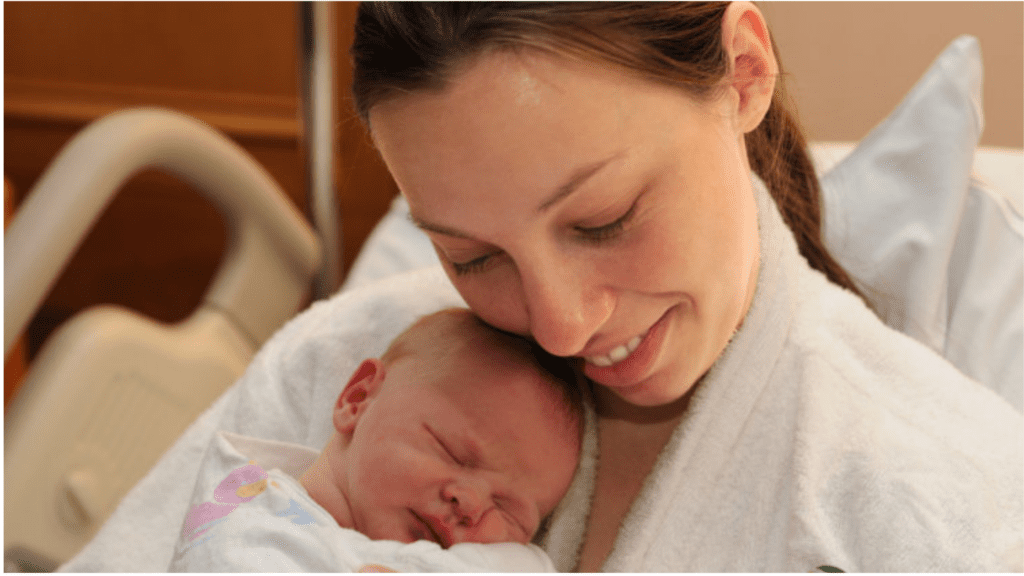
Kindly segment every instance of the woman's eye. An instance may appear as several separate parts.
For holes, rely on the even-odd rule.
[[[483,271],[484,268],[491,256],[492,255],[485,255],[466,262],[459,263],[450,261],[454,271],[459,276]]]
[[[633,216],[638,203],[634,202],[626,213],[611,223],[595,227],[589,227],[577,226],[573,228],[581,234],[584,239],[595,242],[599,242],[611,239],[618,235]]]

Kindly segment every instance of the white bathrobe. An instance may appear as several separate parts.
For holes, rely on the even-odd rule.
[[[1024,452],[1022,418],[1005,400],[964,376],[924,345],[887,327],[852,294],[830,283],[799,255],[795,240],[761,183],[756,181],[762,254],[756,297],[740,331],[700,384],[686,413],[624,520],[604,571],[749,571],[804,572],[830,566],[846,571],[1021,571],[1024,530]],[[596,461],[600,457],[595,428],[590,426],[580,473],[558,511],[544,544],[560,571],[575,567],[591,500]]]

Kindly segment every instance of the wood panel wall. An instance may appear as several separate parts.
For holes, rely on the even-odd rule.
[[[265,166],[301,211],[306,212],[307,195],[299,95],[298,6],[292,2],[52,2],[4,3],[4,171],[13,186],[15,204],[20,202],[61,147],[89,122],[115,110],[137,106],[166,106],[196,117],[226,133]],[[185,318],[195,308],[219,261],[226,239],[220,214],[194,190],[168,176],[149,170],[138,175],[124,187],[81,246],[28,329],[31,354],[54,327],[79,310],[98,303],[121,304],[168,323]],[[349,58],[355,3],[342,3],[335,6],[339,111],[336,155],[339,217],[343,217],[342,258],[346,268],[397,190],[348,106]]]

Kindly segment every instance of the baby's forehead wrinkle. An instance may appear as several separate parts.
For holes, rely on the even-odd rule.
[[[520,463],[519,452],[522,448],[522,437],[508,435],[509,430],[504,431],[488,427],[478,419],[487,419],[489,415],[477,414],[477,425],[469,425],[462,433],[462,441],[467,454],[477,468],[483,469],[500,474],[510,480],[523,473],[516,465]]]

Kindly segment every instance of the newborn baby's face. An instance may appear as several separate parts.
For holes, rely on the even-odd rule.
[[[552,511],[571,483],[578,459],[578,438],[576,428],[562,412],[555,392],[532,371],[528,371],[497,354],[462,354],[456,366],[428,366],[416,355],[401,359],[389,368],[383,388],[365,410],[354,432],[343,474],[355,529],[373,538],[410,542],[426,538],[447,547],[459,542],[530,542],[543,518]]]

